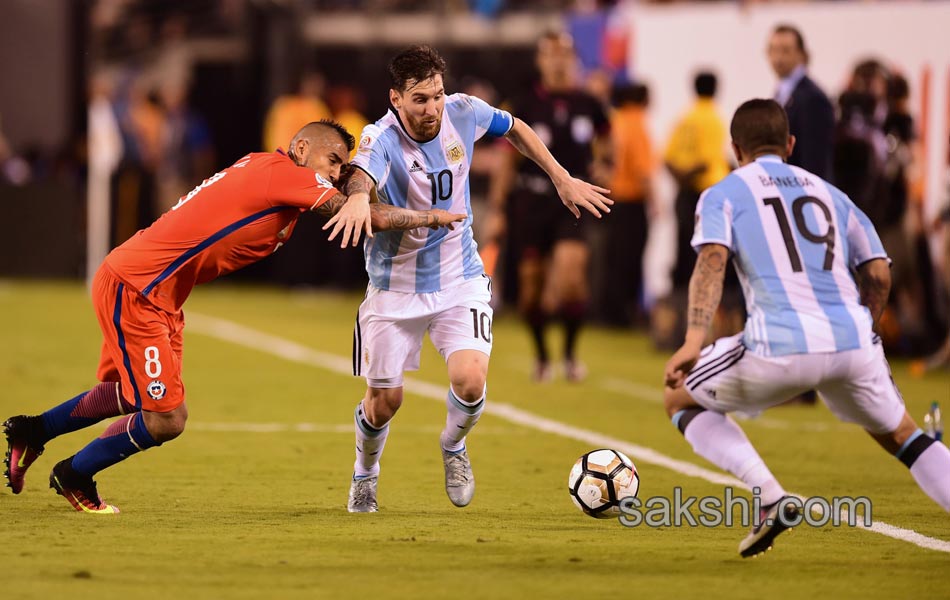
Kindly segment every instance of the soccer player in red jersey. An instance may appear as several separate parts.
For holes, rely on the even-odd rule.
[[[187,416],[184,388],[181,378],[183,304],[194,287],[269,256],[289,239],[300,214],[308,210],[332,218],[347,204],[347,197],[334,188],[355,142],[351,134],[331,120],[309,123],[293,138],[289,152],[252,153],[201,183],[159,219],[111,252],[97,272],[92,285],[92,299],[104,339],[97,376],[101,384],[37,416],[13,416],[3,424],[8,444],[5,474],[14,493],[22,491],[25,473],[51,439],[111,417],[124,415],[75,455],[54,465],[49,484],[78,511],[101,514],[120,512],[100,498],[92,476],[130,456],[173,439],[183,432]],[[414,211],[381,204],[348,208],[348,213],[368,215],[369,225],[349,217],[342,220],[355,242],[363,231],[449,226],[466,218],[443,210]]]

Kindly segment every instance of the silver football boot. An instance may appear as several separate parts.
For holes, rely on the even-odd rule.
[[[350,488],[347,509],[351,513],[363,513],[378,512],[377,493],[378,476],[370,476],[352,480]]]
[[[475,489],[475,481],[470,461],[467,455],[467,451],[464,447],[461,451],[454,453],[442,450],[445,473],[445,484],[446,492],[451,502],[458,507],[465,507],[471,502]]]

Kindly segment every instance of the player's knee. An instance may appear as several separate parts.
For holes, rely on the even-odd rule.
[[[449,358],[448,363],[449,378],[453,393],[461,400],[469,403],[476,402],[484,396],[489,361],[487,355],[474,351],[454,352]]]
[[[188,415],[184,405],[181,406],[172,411],[165,413],[161,413],[145,411],[143,415],[145,422],[146,429],[155,441],[160,444],[175,439],[183,433]]]
[[[664,391],[664,397],[663,401],[665,410],[668,417],[672,418],[674,414],[687,407],[688,403],[685,401],[688,397],[682,388],[673,389],[665,386]]]
[[[392,419],[401,406],[403,397],[402,388],[370,388],[363,403],[365,415],[370,424],[374,427],[382,427]]]
[[[461,400],[468,403],[473,403],[481,399],[485,392],[486,378],[484,375],[473,371],[467,377],[452,381],[452,392]]]

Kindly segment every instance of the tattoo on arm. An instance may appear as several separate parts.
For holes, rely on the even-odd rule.
[[[370,204],[372,223],[373,230],[406,230],[424,227],[429,227],[437,224],[436,217],[429,211],[416,211],[379,203]]]
[[[328,219],[336,214],[345,204],[347,200],[346,196],[340,193],[338,193],[314,209],[313,210],[314,213],[324,218]]]
[[[860,302],[868,308],[870,311],[875,327],[882,315],[887,302],[888,294],[888,290],[886,286],[882,286],[879,282],[875,282],[869,285],[862,286]]]
[[[859,283],[860,303],[867,307],[871,315],[875,328],[888,302],[891,284],[889,273],[889,266],[882,260],[868,263],[859,269]]]
[[[688,327],[707,330],[710,325],[721,300],[726,267],[728,259],[728,250],[723,246],[716,244],[707,244],[701,248],[689,285]]]
[[[371,178],[362,170],[355,167],[351,167],[352,170],[347,179],[343,187],[342,192],[347,196],[359,193],[370,193],[375,184]]]

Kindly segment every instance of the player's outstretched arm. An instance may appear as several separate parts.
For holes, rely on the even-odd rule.
[[[861,303],[869,309],[872,317],[875,328],[887,304],[891,285],[891,279],[890,268],[887,260],[879,258],[867,261],[858,267],[858,284]]]
[[[424,227],[435,229],[444,226],[453,229],[455,224],[463,221],[467,218],[467,214],[451,213],[441,209],[434,209],[423,211],[412,210],[374,202],[370,207],[373,229],[378,231],[387,230],[406,230]]]
[[[332,241],[342,230],[341,248],[345,248],[349,242],[356,247],[362,231],[366,232],[367,237],[373,237],[373,230],[370,206],[370,195],[375,185],[371,178],[363,170],[354,168],[348,174],[342,190],[346,196],[344,202],[334,211],[328,215],[331,219],[324,225],[323,230],[333,227],[328,239]]]
[[[726,267],[730,251],[724,246],[717,244],[706,244],[701,247],[697,259],[689,284],[688,324],[685,342],[667,363],[665,370],[665,385],[675,389],[681,385],[686,376],[697,362],[707,333],[721,300]]]
[[[554,184],[563,203],[576,218],[580,218],[580,206],[598,218],[604,213],[609,213],[613,201],[602,194],[609,194],[609,190],[573,177],[560,165],[534,131],[520,119],[516,118],[506,137],[519,152],[539,165],[548,175]]]
[[[412,210],[379,203],[373,203],[368,205],[370,219],[373,230],[408,230],[422,227],[435,228],[446,226],[453,230],[455,223],[463,221],[467,218],[467,214],[453,213],[440,209],[434,209],[423,211]],[[315,209],[315,213],[330,220],[323,226],[324,231],[330,226],[350,202],[347,197],[339,192]],[[359,236],[358,229],[354,229],[354,245]],[[339,229],[335,229],[329,238],[331,242]],[[344,232],[344,239],[348,233]],[[340,247],[345,247],[345,243]]]

